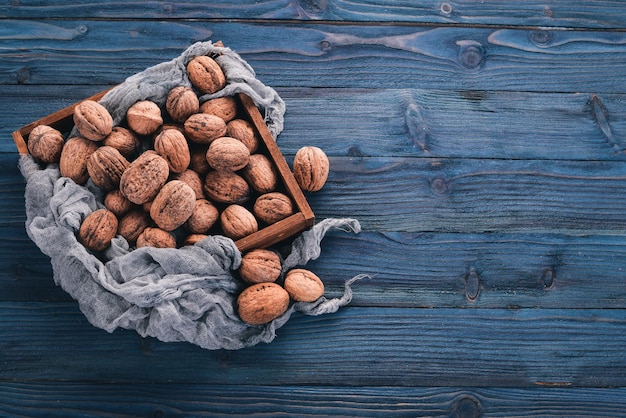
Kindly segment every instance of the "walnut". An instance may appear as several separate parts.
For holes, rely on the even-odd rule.
[[[140,147],[140,143],[139,139],[135,133],[121,126],[115,126],[110,133],[103,141],[103,145],[111,146],[115,148],[126,158],[131,158]]]
[[[203,183],[201,178],[199,174],[195,171],[191,169],[188,169],[180,173],[173,173],[171,177],[174,180],[179,180],[184,182],[188,184],[194,191],[197,199],[201,199],[204,197],[203,193]]]
[[[208,235],[204,234],[191,234],[186,237],[185,238],[182,243],[182,246],[190,246],[194,245],[198,242],[202,241],[208,237]]]
[[[327,156],[320,148],[312,146],[306,146],[299,149],[294,157],[293,166],[294,176],[302,190],[313,192],[320,190],[324,185],[327,179],[329,172],[329,161]]]
[[[104,190],[109,191],[118,188],[122,174],[124,173],[129,164],[125,157],[116,149],[110,146],[101,146],[91,154],[87,161],[87,170],[94,184]]]
[[[190,141],[201,144],[210,144],[215,139],[224,136],[226,133],[226,123],[218,116],[201,113],[196,114],[192,115],[184,122],[184,130],[185,134]]]
[[[190,168],[194,171],[200,175],[206,175],[211,169],[206,158],[206,154],[209,145],[205,144],[206,145],[190,143],[190,151],[191,155]]]
[[[184,182],[177,180],[171,180],[162,187],[153,201],[150,210],[150,216],[161,229],[168,231],[172,231],[183,225],[189,218],[192,214],[195,206],[196,200],[195,192]]]
[[[191,88],[184,86],[179,86],[170,90],[167,97],[165,107],[167,111],[174,121],[182,123],[190,116],[200,111],[200,106],[198,96]]]
[[[227,123],[235,118],[238,110],[237,106],[237,102],[234,97],[230,96],[226,96],[222,97],[216,98],[207,101],[200,105],[200,112],[218,116],[224,120]]]
[[[256,200],[253,207],[253,213],[258,219],[267,224],[272,224],[286,218],[294,213],[294,208],[291,199],[285,194],[278,192],[271,192],[260,196]]]
[[[185,223],[186,228],[189,232],[199,234],[206,234],[213,226],[219,218],[219,211],[212,203],[205,199],[196,199],[194,209],[191,215]]]
[[[119,218],[121,217],[134,208],[136,206],[124,196],[119,189],[115,189],[110,191],[105,195],[104,202],[105,207],[115,214]]]
[[[232,204],[241,204],[249,200],[251,192],[248,183],[240,176],[234,172],[226,171],[211,171],[205,176],[204,191],[207,197],[214,202]]]
[[[118,226],[118,221],[116,216],[110,211],[106,209],[98,209],[86,216],[81,225],[78,232],[78,239],[85,247],[93,251],[101,251],[107,248],[116,234]]]
[[[311,271],[304,269],[293,269],[286,273],[283,286],[293,300],[300,302],[313,302],[320,298],[324,293],[324,285],[320,278]]]
[[[258,224],[255,217],[249,210],[242,206],[233,204],[224,209],[220,216],[220,221],[224,235],[234,240],[238,240],[255,232],[258,230]]]
[[[85,100],[77,105],[74,109],[73,117],[74,125],[84,138],[94,141],[102,141],[105,137],[111,133],[113,126],[113,120],[108,110],[99,103],[92,100]]]
[[[286,312],[289,306],[289,294],[279,285],[275,283],[260,283],[249,286],[242,291],[237,300],[237,308],[239,316],[242,321],[252,325],[261,325],[270,322]]]
[[[234,138],[228,137],[221,137],[214,140],[210,145],[207,151],[206,156],[207,162],[213,169],[218,170],[238,171],[248,165],[250,154],[248,148],[240,141]]]
[[[136,204],[142,205],[154,199],[161,188],[167,181],[169,174],[169,167],[166,160],[153,151],[147,151],[142,154],[130,164],[120,179],[120,190],[130,201]]]
[[[143,231],[137,238],[136,243],[136,248],[146,247],[148,246],[158,248],[176,248],[176,239],[173,234],[167,231],[154,227],[146,227]]]
[[[30,132],[28,140],[28,148],[31,155],[37,160],[46,164],[59,162],[64,142],[61,132],[47,125],[38,125]]]
[[[59,163],[59,168],[61,176],[67,177],[71,179],[77,184],[83,185],[87,182],[89,175],[87,168],[87,162],[89,158],[98,148],[98,144],[82,137],[74,137],[67,140],[61,152]]]
[[[191,157],[189,147],[185,136],[178,129],[167,129],[160,132],[154,139],[154,150],[166,160],[168,164],[171,173],[180,173],[186,170],[189,166]]]
[[[244,119],[232,119],[226,126],[226,135],[237,139],[244,143],[251,153],[255,153],[259,146],[260,139],[252,123]]]
[[[143,100],[135,103],[127,110],[126,119],[129,127],[135,132],[141,135],[149,135],[154,133],[163,123],[160,107],[155,103],[148,100]]]
[[[266,193],[276,190],[278,183],[278,176],[276,168],[270,160],[264,154],[252,154],[249,158],[249,163],[241,172],[242,175],[252,188],[259,193]]]
[[[275,282],[280,276],[282,267],[280,257],[276,252],[266,249],[254,249],[243,255],[239,270],[240,277],[245,281],[250,284],[266,282]]]
[[[153,223],[148,213],[141,209],[133,209],[119,219],[118,234],[125,238],[131,245],[135,243],[141,233]]]
[[[224,73],[218,63],[209,56],[197,56],[190,61],[187,65],[187,73],[192,85],[196,88],[203,94],[212,94],[224,88],[226,84],[226,78]]]

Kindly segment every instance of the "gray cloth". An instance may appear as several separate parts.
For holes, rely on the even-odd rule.
[[[240,266],[241,254],[231,239],[221,236],[211,236],[192,246],[176,249],[145,247],[133,250],[122,236],[115,237],[109,249],[98,256],[86,249],[75,237],[82,221],[91,212],[102,207],[103,193],[91,183],[81,186],[60,175],[58,165],[39,166],[29,155],[20,158],[20,169],[27,183],[25,189],[26,229],[29,236],[42,252],[51,258],[55,282],[77,301],[82,312],[92,325],[111,332],[118,328],[135,330],[142,336],[151,336],[167,342],[186,341],[207,349],[238,349],[274,340],[277,329],[286,323],[294,312],[317,315],[334,312],[351,301],[350,285],[364,275],[347,280],[342,297],[328,299],[323,297],[312,303],[293,303],[285,314],[271,322],[260,326],[248,325],[240,320],[236,311],[236,298],[245,285],[232,273]],[[214,52],[215,47],[208,43],[194,45],[177,59],[151,68],[130,78],[102,99],[110,109],[117,109],[116,102],[121,102],[122,110],[138,100],[147,98],[162,103],[169,88],[185,82],[184,63],[192,56]],[[275,136],[282,130],[284,104],[274,91],[255,80],[251,69],[239,56],[224,48],[220,48],[220,65],[226,61],[227,75],[233,83],[227,87],[227,94],[244,90],[262,108]],[[284,272],[296,266],[304,266],[308,261],[320,257],[320,243],[329,230],[335,228],[358,233],[361,225],[354,219],[325,219],[295,238],[290,255],[284,260]],[[159,75],[168,74],[172,77],[167,83],[159,84]],[[121,115],[116,113],[115,120],[119,123]]]

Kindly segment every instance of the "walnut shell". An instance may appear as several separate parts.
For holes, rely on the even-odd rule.
[[[95,185],[106,191],[112,190],[118,188],[122,176],[129,164],[128,160],[116,149],[110,146],[101,146],[91,154],[87,161],[87,169],[90,177]]]
[[[206,175],[211,169],[206,158],[206,153],[208,149],[209,144],[197,144],[191,143],[190,151],[191,155],[190,168],[194,171],[200,175]]]
[[[111,133],[113,126],[113,120],[111,115],[107,109],[99,103],[92,100],[85,100],[77,105],[74,109],[73,117],[74,125],[84,138],[94,141],[102,141],[105,137]]]
[[[293,300],[300,302],[313,302],[320,298],[324,293],[324,285],[320,278],[311,271],[304,269],[293,269],[286,273],[283,286]]]
[[[121,126],[115,126],[110,133],[103,141],[103,145],[111,146],[115,148],[126,158],[131,158],[141,145],[139,139],[135,133]]]
[[[230,96],[226,96],[222,97],[216,98],[208,100],[200,105],[200,112],[218,116],[224,120],[227,123],[235,118],[237,114],[238,110],[237,102],[234,97]]]
[[[185,226],[189,232],[197,234],[206,234],[215,224],[219,218],[219,211],[212,203],[205,199],[197,199],[191,216],[186,220]]]
[[[183,134],[178,129],[165,129],[158,134],[154,140],[154,150],[166,160],[168,164],[171,173],[180,173],[184,171],[189,167],[191,157],[187,140]]]
[[[190,116],[184,123],[184,131],[186,136],[190,141],[201,144],[210,144],[215,139],[224,136],[226,133],[226,124],[223,119],[217,116],[203,113],[198,113]]]
[[[201,241],[208,237],[208,235],[204,234],[191,234],[186,237],[185,238],[182,243],[182,246],[188,246],[195,245],[196,243]]]
[[[275,283],[259,283],[250,286],[243,290],[237,299],[237,307],[238,313],[242,321],[252,325],[260,325],[268,323],[277,318],[287,311],[289,304],[289,294],[279,285]]]
[[[234,172],[226,171],[211,171],[205,176],[204,191],[207,197],[214,202],[232,204],[242,204],[249,200],[251,192],[248,183],[240,176]]]
[[[184,86],[173,87],[168,94],[165,106],[168,113],[174,121],[183,123],[189,116],[200,112],[200,106],[198,96],[191,88]]]
[[[253,207],[253,213],[258,219],[267,224],[272,224],[286,218],[294,213],[294,208],[291,199],[285,194],[278,192],[271,192],[260,196],[256,200]]]
[[[154,102],[147,100],[141,100],[132,105],[127,111],[126,118],[129,127],[135,132],[141,135],[149,135],[157,131],[158,128],[163,124],[163,120],[159,106]]]
[[[190,186],[194,191],[196,195],[196,199],[202,199],[204,196],[203,187],[203,183],[201,178],[199,174],[195,171],[191,169],[188,169],[180,173],[173,173],[171,177],[174,180],[179,180],[184,182]]]
[[[28,148],[31,155],[37,160],[47,164],[59,162],[64,144],[64,140],[61,132],[47,125],[38,125],[30,132],[28,139]]]
[[[82,137],[74,137],[67,140],[61,152],[59,163],[59,168],[61,176],[68,177],[78,184],[83,185],[87,182],[89,175],[87,168],[87,162],[89,158],[98,148],[98,144]]]
[[[252,284],[266,282],[275,282],[280,276],[282,267],[280,257],[276,252],[266,249],[254,249],[243,255],[241,261],[239,272],[241,278],[248,283]]]
[[[154,199],[150,208],[150,216],[160,228],[166,231],[172,231],[183,225],[189,218],[192,214],[195,206],[196,200],[195,192],[184,182],[177,180],[172,180],[165,184]]]
[[[249,150],[251,154],[257,151],[260,142],[260,138],[255,128],[252,123],[244,119],[232,119],[226,126],[226,135],[237,139],[244,143]]]
[[[112,212],[106,209],[98,209],[86,216],[81,225],[78,232],[78,239],[85,247],[93,251],[101,251],[107,248],[116,234],[118,226],[118,219]]]
[[[108,192],[104,199],[104,203],[105,207],[115,214],[119,218],[121,217],[134,208],[136,206],[124,196],[119,189],[115,189]]]
[[[154,199],[159,191],[167,181],[169,174],[169,166],[166,160],[153,151],[147,151],[142,154],[130,164],[122,176],[120,182],[120,190],[130,201],[136,204],[141,205]]]
[[[194,87],[198,89],[203,94],[212,94],[224,88],[226,84],[226,78],[224,73],[218,63],[209,56],[197,56],[190,61],[187,65],[187,71],[189,79]]]
[[[173,234],[167,231],[154,227],[146,227],[143,231],[137,238],[136,243],[136,248],[146,247],[148,246],[158,248],[176,248],[176,239]]]
[[[329,172],[329,161],[327,156],[320,148],[312,146],[306,146],[299,149],[294,157],[293,166],[294,176],[302,190],[313,192],[320,190],[326,182]]]
[[[278,176],[276,168],[269,158],[262,154],[252,154],[249,158],[249,163],[241,172],[241,174],[252,188],[259,193],[268,193],[275,190],[278,185]]]
[[[238,240],[255,232],[258,231],[258,224],[256,219],[250,211],[244,207],[239,205],[230,205],[221,212],[220,221],[224,235],[234,240]]]
[[[234,138],[228,137],[221,137],[214,140],[210,145],[207,151],[206,156],[207,162],[213,169],[218,170],[238,171],[248,165],[250,154],[248,148],[240,141]]]
[[[141,233],[153,223],[148,213],[141,209],[133,209],[119,219],[118,230],[118,234],[125,238],[131,245],[135,243]]]

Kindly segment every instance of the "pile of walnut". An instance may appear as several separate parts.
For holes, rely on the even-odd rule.
[[[226,77],[217,62],[208,56],[199,56],[188,62],[187,73],[193,87],[179,86],[170,90],[163,110],[153,101],[140,101],[128,108],[124,126],[115,126],[108,110],[95,101],[87,100],[76,105],[73,117],[79,135],[65,140],[62,133],[52,127],[43,125],[35,127],[29,135],[28,148],[34,158],[43,163],[58,163],[61,175],[83,186],[89,179],[105,192],[104,208],[94,211],[85,218],[78,232],[78,239],[87,248],[96,252],[105,250],[116,235],[120,235],[137,248],[145,246],[172,248],[193,244],[213,233],[220,233],[236,240],[256,232],[260,226],[272,224],[293,214],[294,207],[290,197],[279,191],[279,179],[272,161],[260,151],[260,139],[253,125],[239,115],[236,99],[230,96],[213,99],[200,104],[199,96],[219,92],[226,84]],[[286,311],[290,301],[314,301],[324,294],[324,285],[314,273],[301,269],[294,269],[285,274],[283,286],[276,283],[282,271],[279,255],[270,249],[257,249],[244,254],[239,274],[248,285],[238,298],[238,310],[242,320],[251,324],[266,324]],[[293,159],[294,177],[303,190],[312,192],[321,189],[328,177],[329,161],[324,152],[316,147],[307,146],[300,149]]]

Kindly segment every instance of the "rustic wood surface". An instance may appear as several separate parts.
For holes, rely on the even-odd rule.
[[[16,0],[0,3],[0,191],[0,417],[364,416],[543,417],[626,417],[626,3],[619,1],[353,1],[331,0],[179,2],[39,1]],[[11,131],[114,85],[149,66],[174,58],[194,41],[221,40],[253,65],[259,79],[276,89],[286,102],[285,128],[277,142],[289,162],[302,145],[319,145],[331,158],[331,174],[324,190],[306,196],[317,218],[354,216],[364,228],[360,235],[332,232],[323,242],[321,257],[307,265],[325,280],[328,295],[339,295],[346,280],[364,272],[372,277],[355,283],[353,302],[336,313],[318,317],[294,316],[271,343],[237,351],[209,351],[184,343],[163,343],[122,329],[110,334],[89,325],[72,299],[54,284],[49,259],[29,240],[24,229],[24,184]]]

